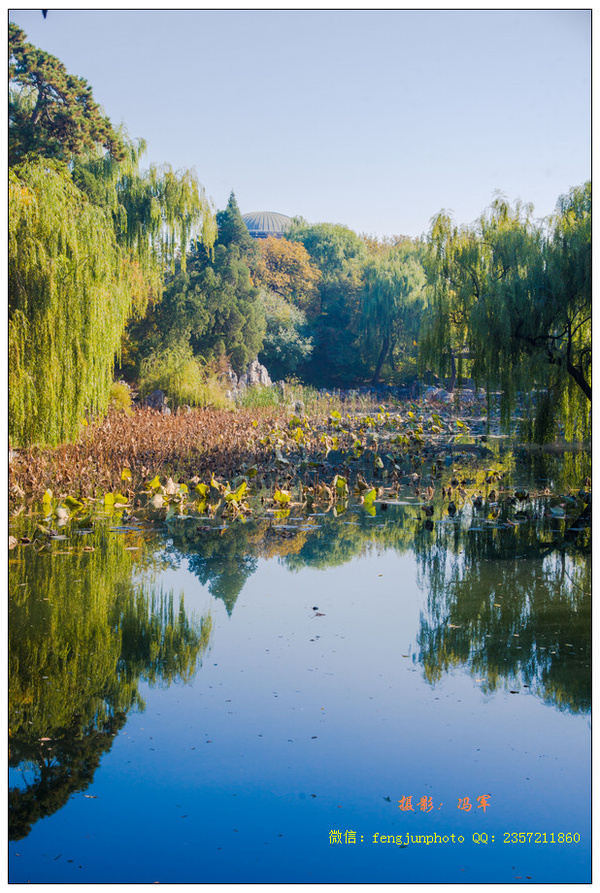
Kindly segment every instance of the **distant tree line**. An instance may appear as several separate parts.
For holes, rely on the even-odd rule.
[[[295,217],[285,238],[251,239],[232,191],[227,207],[216,214],[192,170],[175,172],[167,165],[141,170],[145,145],[114,129],[94,100],[88,83],[69,74],[57,59],[27,43],[22,30],[9,25],[9,146],[10,178],[9,275],[10,435],[15,444],[56,443],[76,437],[84,419],[106,412],[115,373],[147,389],[165,382],[187,403],[218,403],[218,390],[206,386],[230,365],[238,373],[257,355],[276,380],[294,376],[317,386],[354,386],[367,383],[405,383],[427,369],[454,382],[468,376],[490,391],[502,390],[504,419],[509,419],[518,391],[542,390],[534,435],[550,437],[560,416],[572,435],[587,431],[591,398],[591,190],[589,182],[560,198],[553,217],[536,222],[532,207],[498,197],[475,224],[458,227],[444,211],[434,217],[427,237],[375,239],[338,224],[313,224]]]

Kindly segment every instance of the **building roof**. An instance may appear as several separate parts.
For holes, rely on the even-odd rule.
[[[251,235],[256,237],[277,236],[281,236],[291,226],[292,218],[286,215],[275,212],[252,212],[247,214],[242,215],[244,221]]]

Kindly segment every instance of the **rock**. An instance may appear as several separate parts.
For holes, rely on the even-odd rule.
[[[256,358],[248,364],[245,371],[238,377],[234,371],[230,368],[221,376],[229,386],[227,390],[227,397],[234,400],[239,399],[248,388],[259,387],[272,387],[273,383],[266,368]]]
[[[163,407],[166,408],[167,398],[164,392],[160,389],[156,389],[147,397],[144,402],[147,407],[163,412]]]

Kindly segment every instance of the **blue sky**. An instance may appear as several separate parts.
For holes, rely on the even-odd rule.
[[[303,216],[310,222],[341,222],[359,233],[418,236],[428,230],[431,217],[444,207],[459,223],[470,223],[487,207],[497,189],[510,198],[534,203],[536,216],[551,214],[558,196],[591,177],[591,18],[587,10],[124,10],[50,10],[45,20],[38,9],[10,11],[10,18],[25,31],[30,42],[58,57],[72,73],[86,78],[111,121],[148,142],[147,163],[169,162],[174,168],[193,168],[217,209],[224,207],[233,188],[242,212],[265,210]]]

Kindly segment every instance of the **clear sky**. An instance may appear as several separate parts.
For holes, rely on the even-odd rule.
[[[45,20],[39,9],[10,11],[10,18],[25,31],[30,42],[58,57],[71,73],[84,77],[114,125],[124,124],[131,137],[143,137],[148,143],[147,163],[169,162],[175,169],[193,167],[217,210],[224,207],[233,188],[242,212],[266,210],[302,216],[310,222],[342,223],[359,233],[418,236],[428,230],[431,217],[444,207],[458,223],[470,223],[489,205],[497,189],[508,197],[534,203],[536,216],[551,214],[558,196],[591,177],[591,15],[589,10],[202,10],[50,10]]]

